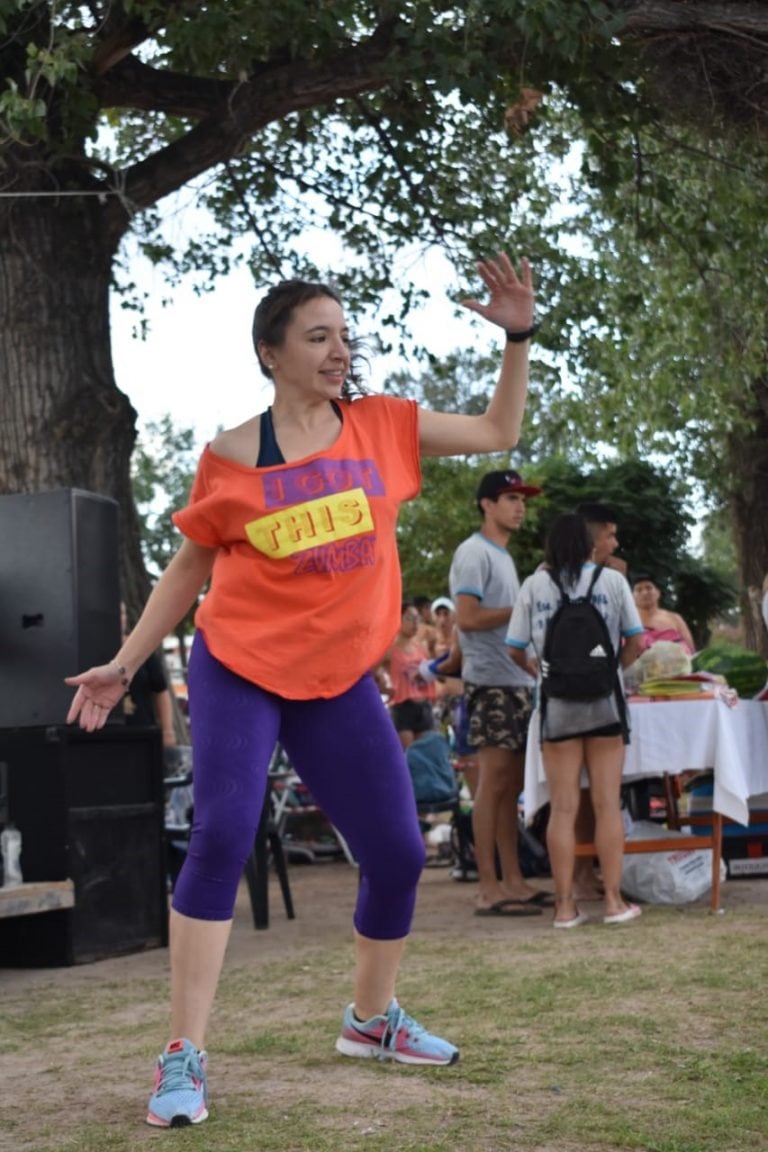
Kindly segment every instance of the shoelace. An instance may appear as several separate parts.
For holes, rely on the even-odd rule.
[[[391,1009],[387,1014],[387,1027],[382,1035],[380,1046],[382,1050],[387,1049],[392,1050],[396,1047],[398,1035],[402,1027],[408,1034],[416,1040],[427,1031],[411,1017],[397,1004],[395,1013]]]
[[[202,1079],[202,1072],[195,1053],[190,1051],[185,1054],[177,1053],[164,1057],[157,1091],[158,1095],[186,1089],[195,1089],[193,1078]]]

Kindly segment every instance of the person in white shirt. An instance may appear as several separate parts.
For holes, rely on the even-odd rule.
[[[555,928],[577,927],[588,918],[579,911],[574,895],[575,825],[580,798],[581,765],[586,765],[596,820],[595,841],[602,872],[605,906],[604,923],[622,923],[638,917],[640,909],[623,901],[620,890],[624,840],[620,803],[620,791],[624,754],[623,726],[619,721],[570,736],[545,738],[542,743],[542,755],[551,801],[547,840],[555,888]],[[549,573],[554,571],[568,597],[585,596],[596,568],[591,559],[593,543],[583,517],[567,513],[556,520],[547,537],[544,566],[524,581],[514,607],[506,640],[513,658],[521,668],[532,672],[526,650],[531,642],[540,661],[548,623],[561,603],[561,593]],[[614,647],[624,666],[636,658],[643,629],[626,580],[618,571],[601,570],[590,599],[605,620]],[[557,705],[577,711],[584,706],[577,701],[556,701]]]

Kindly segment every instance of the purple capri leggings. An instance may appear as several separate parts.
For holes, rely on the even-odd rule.
[[[195,637],[189,665],[190,719],[194,751],[194,818],[188,852],[174,891],[173,908],[184,916],[207,920],[230,920],[245,861],[252,850],[266,790],[268,766],[275,744],[280,742],[312,796],[346,840],[361,870],[354,921],[357,932],[372,939],[399,939],[409,934],[425,853],[409,770],[400,742],[372,677],[368,674],[347,691],[332,699],[288,700],[268,692],[231,672],[210,654],[200,632]]]

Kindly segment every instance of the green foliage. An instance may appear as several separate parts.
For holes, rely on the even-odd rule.
[[[422,496],[402,510],[397,534],[406,592],[434,595],[447,591],[448,572],[455,547],[481,525],[473,498],[481,475],[496,468],[517,467],[528,481],[543,486],[543,494],[527,502],[526,520],[509,544],[521,578],[531,573],[541,563],[546,532],[558,514],[574,511],[581,502],[604,502],[615,510],[621,547],[617,555],[627,560],[631,572],[652,574],[664,592],[664,605],[683,614],[699,646],[707,642],[710,622],[735,603],[735,591],[732,579],[687,552],[690,518],[685,508],[689,493],[684,485],[644,461],[633,459],[582,469],[560,456],[522,466],[507,455],[477,459],[429,459],[424,462]],[[435,379],[427,376],[426,391],[436,389]],[[451,391],[445,381],[443,400]]]
[[[581,502],[598,502],[608,504],[616,513],[620,546],[616,554],[627,562],[630,573],[651,573],[664,594],[664,605],[684,616],[699,646],[707,641],[711,621],[736,602],[733,580],[688,552],[688,543],[691,518],[685,508],[691,496],[687,486],[646,461],[631,458],[582,471],[562,459],[543,462],[537,470],[538,480],[544,487],[543,497],[531,502],[531,514],[521,534],[521,541],[543,543],[548,527],[557,515],[575,509]]]
[[[181,539],[171,520],[171,513],[186,505],[197,463],[194,430],[175,426],[170,415],[166,414],[159,421],[148,423],[137,443],[132,462],[132,484],[141,527],[143,553],[148,572],[155,580],[160,576],[178,548]]]
[[[158,579],[178,549],[182,540],[171,519],[172,513],[186,505],[194,477],[198,457],[193,430],[176,426],[167,413],[158,422],[149,422],[138,439],[132,459],[132,486],[140,527],[140,543],[146,569],[152,581]],[[193,631],[195,604],[175,628],[182,664],[186,661],[185,637]],[[133,612],[137,615],[144,605],[132,605]]]
[[[93,247],[93,265],[108,259],[129,227],[140,249],[174,278],[195,270],[201,291],[238,263],[247,262],[257,283],[288,275],[334,277],[352,310],[375,304],[381,332],[394,342],[422,291],[397,272],[396,256],[438,244],[449,255],[465,292],[474,259],[503,247],[532,256],[545,323],[540,336],[523,440],[514,458],[536,468],[546,457],[564,457],[589,477],[607,455],[664,462],[665,474],[704,483],[716,503],[743,484],[742,464],[758,455],[751,436],[759,398],[754,385],[765,376],[768,155],[760,138],[672,127],[668,102],[658,100],[648,38],[633,41],[622,21],[628,5],[598,0],[488,0],[372,5],[356,0],[217,1],[199,6],[132,0],[121,5],[0,0],[0,165],[27,190],[65,189],[106,196],[100,223],[82,238]],[[194,179],[195,204],[210,214],[182,248],[156,204]],[[306,253],[307,227],[343,237],[343,267],[317,267]],[[509,131],[504,116],[526,87],[544,95],[529,131]],[[491,384],[491,364],[479,353],[448,366],[481,393]],[[435,477],[458,493],[478,462],[425,468],[425,499]],[[668,555],[681,555],[683,535],[668,532],[654,489],[648,540],[669,540]],[[533,513],[518,542],[526,565],[535,561],[539,515]],[[621,530],[633,562],[647,546],[629,514]],[[131,308],[142,309],[122,255],[113,267]],[[440,407],[448,396],[435,363],[426,400]],[[458,410],[476,410],[481,398],[469,385],[457,396]],[[430,581],[437,578],[440,555],[429,532]],[[229,115],[238,127],[231,144],[220,145]],[[609,478],[624,505],[623,478],[618,472]],[[157,543],[155,570],[168,553]],[[674,566],[662,573],[673,591]],[[419,577],[416,556],[407,580]]]
[[[331,5],[303,0],[216,2],[194,7],[134,1],[129,6],[26,3],[0,5],[9,33],[0,48],[0,146],[45,144],[39,158],[48,173],[47,187],[60,178],[125,194],[128,219],[146,253],[177,274],[214,267],[219,273],[246,259],[255,276],[335,274],[351,305],[377,301],[392,279],[393,255],[405,245],[439,243],[451,253],[463,277],[474,259],[514,240],[518,251],[532,239],[522,217],[554,203],[541,169],[564,145],[551,139],[538,157],[532,135],[511,142],[504,129],[505,111],[524,85],[577,87],[596,74],[604,80],[589,107],[606,109],[616,102],[607,78],[625,64],[614,40],[617,24],[610,5],[590,0],[521,0],[373,6],[353,0]],[[196,188],[198,205],[209,211],[215,224],[208,232],[197,230],[185,248],[169,245],[153,207],[148,171],[161,157],[168,160],[155,170],[167,180],[181,151],[188,161],[195,132],[229,100],[239,99],[250,84],[265,110],[228,155],[205,154],[197,171],[214,173]],[[301,238],[308,226],[342,233],[347,252],[346,269],[315,268],[307,258]],[[358,95],[337,98],[335,78],[350,72],[365,77]],[[317,91],[292,105],[290,91],[311,71],[318,72]],[[397,329],[404,313],[382,311],[383,327]],[[141,204],[134,203],[130,189],[134,173],[141,184]],[[411,307],[416,290],[406,284],[402,309]],[[78,175],[71,162],[86,151],[89,158]],[[177,188],[195,173],[179,169]]]
[[[486,457],[481,463],[463,458],[429,458],[423,461],[423,486],[421,496],[403,507],[398,526],[398,545],[403,575],[403,586],[406,594],[435,596],[448,593],[448,573],[452,556],[459,543],[479,527],[481,518],[473,498],[480,478],[485,472],[508,466],[508,456],[498,458]]]
[[[768,667],[764,658],[755,652],[733,643],[720,642],[697,653],[693,661],[694,671],[705,671],[724,676],[728,684],[743,698],[750,699],[763,690],[768,674]]]
[[[582,288],[571,323],[578,324],[579,336],[567,353],[570,379],[576,383],[594,435],[626,453],[664,455],[678,476],[695,475],[721,499],[729,493],[729,475],[713,445],[742,440],[753,423],[751,397],[755,380],[764,375],[768,337],[768,311],[754,304],[764,299],[768,260],[768,235],[763,207],[768,190],[768,150],[727,138],[709,140],[689,129],[673,133],[656,123],[631,132],[612,131],[609,137],[617,168],[611,183],[600,163],[594,170],[589,147],[573,192],[580,209],[567,226],[585,248]]]
[[[0,94],[0,120],[11,137],[17,138],[26,132],[33,137],[43,138],[45,130],[45,119],[47,108],[43,99],[31,99],[21,94],[15,81],[9,77],[6,90]]]
[[[732,530],[732,514],[727,507],[719,506],[708,512],[703,521],[701,535],[702,544],[701,552],[718,572],[735,574],[737,569],[737,559]]]
[[[694,558],[688,554],[682,554],[675,571],[670,574],[671,602],[684,617],[690,628],[697,649],[709,642],[713,622],[727,615],[737,603],[737,587],[733,574]]]
[[[455,547],[480,526],[480,517],[474,497],[480,478],[486,472],[511,466],[519,469],[520,465],[506,453],[479,457],[429,458],[422,461],[423,483],[420,497],[402,508],[398,525],[398,541],[405,593],[412,595],[423,594],[433,596],[448,592],[448,572]],[[398,373],[387,381],[387,391],[410,396],[429,409],[477,415],[485,410],[499,363],[473,350],[453,354],[440,361],[432,357],[429,367],[414,381]],[[516,541],[513,549],[518,557]]]
[[[679,482],[670,482],[669,477],[646,462],[638,459],[607,463],[587,471],[577,471],[563,459],[544,463],[541,472],[547,496],[540,517],[540,531],[545,534],[554,517],[565,511],[573,511],[581,502],[598,502],[607,504],[616,511],[620,548],[617,555],[625,559],[633,571],[652,571],[664,585],[675,570],[687,542],[691,520],[684,507],[689,491]]]

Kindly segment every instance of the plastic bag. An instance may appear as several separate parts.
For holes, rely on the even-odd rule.
[[[627,692],[632,693],[647,680],[660,679],[689,674],[692,668],[691,659],[682,644],[670,641],[656,641],[641,654],[635,662],[623,670],[623,679]]]
[[[626,854],[623,861],[622,878],[622,890],[630,898],[653,904],[681,904],[693,902],[703,897],[711,889],[712,869],[712,849],[682,849],[677,851]],[[642,840],[658,838],[674,839],[687,835],[682,832],[671,831],[649,821],[637,821],[627,836],[627,840]],[[721,881],[726,879],[726,867],[720,860]]]

